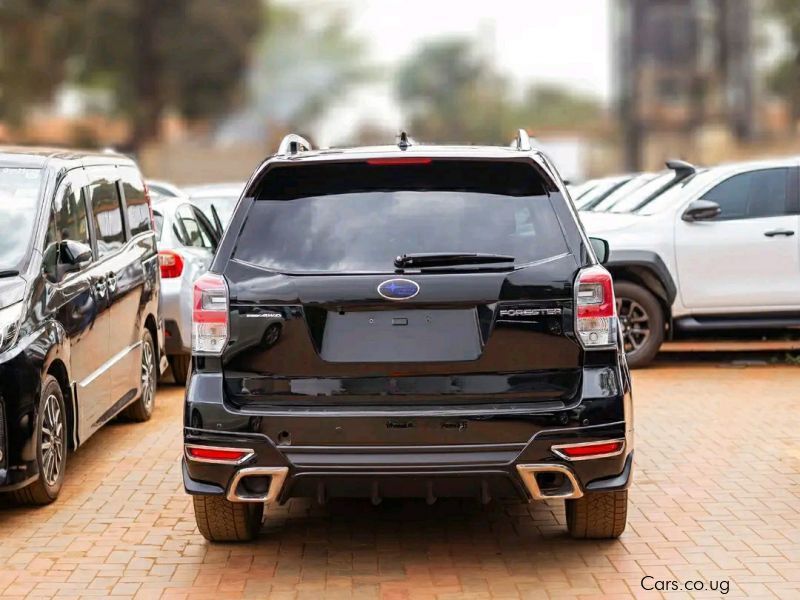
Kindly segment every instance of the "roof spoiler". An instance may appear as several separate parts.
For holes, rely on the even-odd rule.
[[[689,162],[677,159],[672,159],[665,162],[665,166],[669,169],[675,171],[677,179],[683,179],[697,172],[697,167]]]

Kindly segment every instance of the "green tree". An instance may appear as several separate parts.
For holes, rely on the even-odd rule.
[[[213,117],[229,109],[241,90],[240,84],[249,61],[251,44],[262,26],[264,7],[261,0],[168,0],[1,0],[0,6],[0,117],[18,123],[31,103],[48,101],[61,84],[67,81],[110,90],[119,113],[129,118],[133,125],[131,146],[136,147],[157,136],[159,121],[169,107],[192,120]]]
[[[316,8],[313,19],[294,7],[270,5],[267,19],[270,25],[263,32],[256,46],[249,89],[249,102],[259,115],[267,115],[281,127],[306,129],[310,121],[320,116],[332,101],[343,95],[354,85],[372,77],[375,71],[365,61],[365,48],[362,40],[353,36],[348,29],[347,14],[320,6]]]
[[[456,38],[436,41],[425,44],[401,66],[398,77],[397,95],[410,112],[410,135],[441,142],[465,142],[495,144],[510,140],[519,127],[526,127],[535,132],[543,128],[568,128],[585,127],[595,123],[602,118],[602,107],[596,99],[553,84],[542,84],[529,87],[521,100],[513,99],[508,81],[483,57],[473,50],[478,45],[471,39]]]
[[[425,43],[401,65],[397,80],[397,95],[409,111],[409,133],[428,140],[440,142],[453,142],[494,143],[508,136],[513,129],[508,122],[514,110],[508,103],[508,85],[506,80],[494,70],[488,61],[474,50],[474,41],[462,38],[452,38]]]
[[[14,125],[21,124],[26,112],[35,104],[48,101],[67,75],[67,58],[80,39],[80,34],[77,28],[80,18],[78,3],[74,0],[1,0],[0,5],[0,119]]]
[[[528,89],[518,110],[517,122],[535,132],[543,128],[561,128],[572,129],[589,127],[601,121],[603,116],[603,109],[600,103],[596,98],[570,90],[558,85],[550,84],[533,85]]]
[[[108,88],[113,91],[119,110],[133,121],[132,145],[136,147],[156,136],[160,119],[168,106],[190,119],[213,118],[229,108],[241,90],[240,84],[249,59],[251,43],[261,27],[263,8],[260,0],[239,0],[232,2],[209,0],[88,0],[84,15],[88,41],[84,51],[77,53],[81,63],[79,78],[83,84]]]

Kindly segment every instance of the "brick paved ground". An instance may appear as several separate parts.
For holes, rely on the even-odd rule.
[[[39,509],[0,508],[0,597],[107,596],[226,598],[540,598],[661,597],[657,591],[643,592],[639,582],[645,574],[658,579],[731,580],[730,596],[800,597],[800,367],[663,366],[635,374],[637,446],[636,468],[628,530],[619,541],[579,543],[566,538],[562,505],[495,505],[483,509],[470,502],[386,502],[376,509],[366,502],[336,502],[323,510],[297,500],[269,515],[257,544],[208,546],[196,531],[188,497],[182,492],[179,470],[181,392],[176,386],[161,390],[156,417],[147,424],[112,424],[71,457],[64,492],[57,504]],[[665,597],[680,598],[686,594],[669,592]]]

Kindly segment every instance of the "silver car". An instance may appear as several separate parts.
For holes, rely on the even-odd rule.
[[[245,185],[244,181],[234,183],[219,183],[185,187],[183,191],[190,199],[195,206],[199,207],[210,221],[219,231],[223,231],[229,222],[237,202],[243,191]]]
[[[190,362],[192,309],[193,303],[192,293],[194,281],[208,270],[220,237],[217,229],[199,208],[192,204],[188,197],[164,197],[153,193],[153,208],[158,242],[161,283],[162,314],[165,326],[165,349],[176,383],[185,384]]]

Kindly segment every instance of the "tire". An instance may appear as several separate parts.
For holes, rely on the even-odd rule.
[[[182,354],[180,355],[172,355],[168,357],[169,364],[176,384],[183,386],[185,386],[191,361],[191,355]]]
[[[661,305],[652,293],[642,286],[626,281],[617,281],[614,286],[617,306],[617,311],[620,322],[628,365],[632,368],[636,368],[645,366],[652,362],[659,350],[664,338],[665,317]],[[635,331],[641,330],[645,324],[648,332],[645,336]]]
[[[12,492],[13,500],[19,504],[30,505],[44,505],[52,503],[59,495],[64,479],[68,450],[66,413],[62,390],[54,377],[47,375],[43,381],[42,390],[36,422],[36,439],[37,447],[36,458],[39,471],[39,479],[24,488]]]
[[[123,417],[133,421],[140,422],[148,421],[152,416],[155,404],[157,387],[157,362],[155,348],[151,334],[146,329],[142,337],[140,364],[141,391],[138,399],[125,409],[122,414]]]
[[[194,495],[193,500],[196,523],[200,532],[206,540],[213,542],[243,542],[253,540],[259,533],[264,510],[264,503],[239,503],[231,502],[222,496]]]
[[[572,538],[579,539],[614,539],[619,537],[623,532],[626,526],[628,499],[628,494],[627,490],[606,492],[589,492],[579,499],[565,501],[565,506],[568,530]]]

